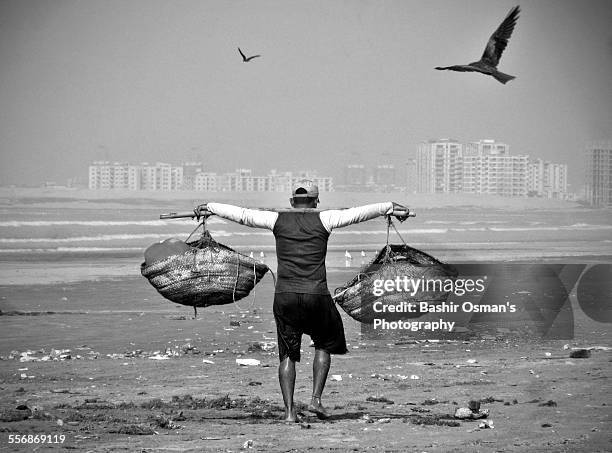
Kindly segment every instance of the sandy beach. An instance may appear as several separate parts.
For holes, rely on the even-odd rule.
[[[37,451],[73,449],[88,451],[239,451],[252,440],[252,451],[606,451],[609,445],[611,352],[609,324],[595,322],[584,314],[574,299],[572,305],[576,325],[574,340],[550,340],[520,337],[510,329],[465,332],[453,340],[423,340],[399,338],[391,342],[363,340],[358,323],[343,314],[350,354],[334,358],[324,399],[334,415],[324,422],[302,410],[302,424],[281,425],[282,403],[277,387],[275,333],[271,307],[272,283],[267,276],[254,294],[234,305],[208,307],[194,320],[192,310],[163,300],[144,279],[112,277],[84,282],[44,285],[11,285],[2,287],[1,376],[3,451],[32,450],[34,446],[8,445],[9,434],[64,434],[64,444],[39,444]],[[467,405],[468,400],[482,400],[482,407],[489,409],[494,429],[478,429],[479,422],[454,419],[456,408]],[[310,396],[310,368],[313,351],[304,337],[302,362],[298,365],[297,401],[304,404]],[[340,285],[352,272],[339,269],[330,271],[330,285]],[[572,347],[593,347],[589,359],[568,358]],[[240,366],[235,361],[241,357],[259,360],[259,366]]]
[[[398,333],[379,340],[363,333],[361,325],[342,312],[350,354],[334,357],[323,400],[334,415],[323,422],[304,410],[311,393],[312,348],[308,337],[304,336],[296,390],[302,423],[287,425],[280,423],[282,402],[278,388],[276,336],[272,310],[273,280],[268,274],[249,297],[231,305],[202,308],[194,319],[192,309],[164,300],[139,273],[143,249],[158,238],[188,235],[194,223],[154,223],[159,213],[177,202],[119,200],[109,208],[102,202],[63,200],[51,205],[30,200],[4,205],[0,267],[0,425],[1,451],[290,451],[511,451],[609,451],[610,438],[612,347],[610,323],[587,312],[578,299],[578,284],[570,279],[563,329],[571,322],[572,329],[553,339],[528,329],[515,319],[467,323],[460,331],[438,336]],[[594,265],[611,263],[608,213],[566,207],[548,210],[455,208],[425,209],[415,221],[398,226],[410,244],[452,264],[480,263],[486,266],[550,266],[556,270],[581,266],[577,278]],[[385,227],[369,221],[362,227],[332,236],[328,265],[331,291],[352,278],[361,266],[359,250],[366,250],[366,260],[385,242]],[[274,269],[273,241],[265,235],[251,234],[242,227],[220,222],[209,225],[215,237],[245,253],[265,251],[265,261]],[[455,411],[472,400],[480,401],[491,427],[479,428],[481,420],[455,419]],[[512,271],[507,276],[504,296],[520,297],[525,288],[512,286]],[[570,358],[577,348],[588,348],[589,358]],[[35,435],[62,436],[34,445]],[[236,359],[256,359],[258,366],[240,366]],[[344,251],[351,250],[356,258],[346,264]],[[25,444],[15,444],[16,434]]]

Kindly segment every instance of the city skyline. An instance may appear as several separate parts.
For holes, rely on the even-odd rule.
[[[408,152],[404,158],[399,160],[399,164],[393,163],[390,159],[367,165],[361,160],[350,162],[345,162],[341,167],[334,169],[327,168],[328,176],[332,176],[331,173],[336,173],[333,177],[338,181],[342,181],[342,184],[346,184],[346,168],[351,165],[364,166],[369,169],[369,176],[373,179],[377,180],[378,178],[375,174],[375,168],[391,165],[400,171],[414,159],[418,153],[419,147],[423,144],[444,141],[451,141],[468,145],[480,142],[490,141],[499,144],[500,142],[494,139],[489,139],[483,138],[462,142],[453,138],[431,138],[419,142],[412,151]],[[223,166],[210,166],[210,163],[204,160],[188,160],[182,159],[170,161],[168,159],[162,160],[155,160],[131,161],[123,159],[108,159],[107,155],[106,158],[94,159],[93,162],[105,162],[114,164],[147,165],[151,162],[158,163],[164,163],[169,162],[182,165],[198,164],[206,168],[206,172],[221,173],[229,173],[240,170],[240,168],[231,168],[227,165]],[[321,170],[313,167],[296,171],[295,167],[290,168],[266,167],[258,166],[259,172],[267,172],[272,171],[287,172],[306,171],[316,174]],[[33,186],[49,183],[57,184],[57,181],[50,179],[34,183]],[[547,162],[555,162],[555,161],[537,156],[527,155],[532,159],[537,159]],[[66,179],[70,181],[80,180],[80,175],[71,175]],[[584,180],[582,177],[578,182],[577,188],[584,184]],[[83,175],[92,162],[88,162],[85,168]],[[512,145],[503,143],[509,150]],[[576,168],[570,174],[576,174]],[[393,185],[393,180],[388,184]]]
[[[576,198],[568,189],[568,166],[525,154],[511,155],[508,144],[489,139],[483,139],[463,144],[454,139],[445,139],[422,141],[418,146],[415,159],[408,159],[406,165],[396,169],[393,164],[378,164],[374,166],[352,163],[344,166],[344,178],[339,182],[332,177],[310,170],[279,171],[271,168],[266,175],[257,175],[252,169],[242,168],[230,172],[218,173],[208,168],[201,162],[186,162],[175,164],[165,162],[141,163],[95,161],[89,166],[88,189],[160,190],[165,191],[187,190],[206,191],[288,192],[299,180],[310,179],[324,191],[371,191],[384,192],[400,190],[409,193],[464,193],[498,195],[506,197],[540,197],[561,199]]]
[[[328,168],[328,174],[338,181],[344,180],[345,168],[350,164],[364,165],[369,168],[374,168],[378,166],[392,165],[401,171],[416,155],[420,144],[430,142],[436,142],[442,140],[451,140],[467,144],[483,140],[498,140],[485,138],[463,141],[453,138],[430,138],[417,143],[414,150],[407,151],[405,157],[398,159],[389,158],[387,154],[380,156],[386,159],[367,164],[365,159],[343,162],[340,167]],[[0,186],[15,186],[34,187],[47,184],[63,186],[65,182],[71,183],[81,181],[82,175],[86,174],[88,168],[92,161],[83,162],[81,173],[68,175],[64,178],[55,178],[51,173],[43,175],[42,179],[18,184],[0,184]],[[581,156],[576,167],[571,167],[568,163],[569,185],[575,193],[580,192],[585,184],[584,160]],[[166,159],[145,159],[137,162],[124,159],[109,159],[109,153],[104,152],[99,158],[95,158],[93,161],[103,161],[115,163],[146,164],[150,162],[159,162],[170,161]],[[229,173],[238,169],[226,163],[219,165],[218,160],[212,167],[210,161],[200,160],[203,165],[209,166],[209,171],[219,173]],[[261,172],[266,172],[272,170],[283,172],[295,171],[295,167],[280,167],[256,165],[248,168]],[[587,142],[579,153],[580,157],[592,142],[607,142],[611,140],[595,140]],[[528,154],[531,158],[549,162],[564,163],[554,159],[548,159]],[[191,162],[198,162],[197,155],[195,159],[181,159],[172,161],[183,164]],[[312,166],[306,170],[316,173],[321,172],[318,168]],[[354,153],[351,158],[355,157]]]
[[[465,143],[474,137],[492,138],[511,144],[514,151],[568,163],[571,168],[570,182],[575,187],[581,183],[582,150],[590,140],[609,139],[612,116],[612,96],[608,80],[612,67],[611,2],[592,0],[587,7],[572,0],[521,1],[521,15],[503,59],[503,69],[518,77],[504,86],[482,75],[434,71],[434,67],[481,55],[483,41],[516,2],[511,0],[458,2],[449,0],[369,2],[319,1],[310,2],[258,0],[251,2],[186,0],[177,5],[158,0],[80,2],[75,0],[29,1],[6,0],[0,3],[0,105],[0,184],[30,184],[44,180],[47,174],[60,181],[83,172],[93,159],[163,161],[168,159],[197,160],[200,156],[226,166],[221,171],[236,168],[342,168],[347,162],[359,160],[368,165],[391,162],[398,166],[423,137],[454,137]],[[244,65],[235,47],[262,56]]]

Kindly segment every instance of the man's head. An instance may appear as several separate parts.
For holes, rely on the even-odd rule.
[[[291,206],[295,208],[316,208],[319,201],[318,197],[319,193],[318,186],[309,180],[302,180],[295,184],[292,191],[292,196],[290,199]]]

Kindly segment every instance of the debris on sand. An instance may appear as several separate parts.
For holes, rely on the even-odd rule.
[[[339,375],[334,374],[333,376],[332,374],[330,379],[333,381],[342,381],[342,377],[343,376]]]
[[[408,417],[403,419],[404,423],[408,421],[414,424],[419,425],[430,425],[441,426],[458,427],[462,425],[457,421],[452,419],[452,415],[440,414],[428,414],[424,415],[414,414],[410,414]]]
[[[482,429],[493,429],[494,427],[493,421],[491,420],[484,420],[479,423],[479,428]]]
[[[14,409],[7,408],[0,411],[0,422],[13,422],[25,420],[29,418],[32,414],[31,410],[26,407],[23,409],[18,408]]]
[[[236,358],[236,363],[242,366],[259,366],[261,362],[259,360],[255,359],[247,358],[246,359]]]
[[[277,343],[273,341],[265,342],[267,341],[256,341],[258,342],[251,343],[248,348],[248,352],[267,352],[271,351],[275,349],[277,345]]]
[[[489,409],[483,409],[477,412],[473,412],[470,408],[464,407],[459,407],[455,412],[454,417],[460,419],[471,419],[473,420],[485,418],[489,416]]]
[[[394,401],[391,400],[383,396],[370,396],[366,398],[366,401],[371,402],[377,402],[390,404],[394,404]]]
[[[500,402],[504,402],[504,400],[502,399],[495,398],[491,396],[489,396],[485,398],[479,400],[479,403],[485,403],[485,404],[489,403]]]
[[[373,378],[384,380],[387,380],[397,382],[403,381],[409,378],[409,377],[405,375],[395,374],[397,375],[389,374],[383,374],[375,373],[370,376]]]
[[[76,359],[83,359],[80,355],[73,356],[70,349],[52,349],[47,354],[44,348],[36,351],[28,350],[21,352],[17,351],[13,351],[6,357],[2,357],[2,359],[12,360],[17,359],[21,362],[34,362],[57,361],[62,361]],[[40,356],[37,354],[43,354]]]
[[[185,320],[189,319],[185,316],[183,315],[169,315],[164,317],[167,319],[174,320]]]
[[[201,354],[201,351],[190,343],[186,343],[181,346],[181,352],[186,355],[187,354]]]
[[[152,435],[157,433],[149,426],[141,425],[137,425],[131,424],[133,425],[125,425],[118,428],[114,427],[109,429],[109,433],[125,434],[132,435]]]
[[[549,401],[538,404],[538,406],[547,407],[557,407],[557,403],[556,402],[552,400],[547,400]]]
[[[414,407],[410,409],[412,412],[423,413],[427,413],[431,412],[431,410],[419,407]]]
[[[172,430],[175,429],[179,429],[182,427],[181,426],[174,423],[171,419],[164,416],[164,415],[159,414],[155,416],[154,421],[157,426],[164,429],[168,429]]]
[[[254,444],[253,440],[249,439],[243,443],[242,448],[243,449],[252,449]]]
[[[569,355],[570,358],[588,358],[592,355],[589,349],[578,349],[576,350],[572,350]]]
[[[585,349],[589,351],[597,350],[600,351],[612,351],[612,347],[607,346],[595,345],[597,346],[581,347],[573,347],[571,348],[573,351]],[[563,349],[569,349],[569,344],[565,344],[567,345],[564,345]]]

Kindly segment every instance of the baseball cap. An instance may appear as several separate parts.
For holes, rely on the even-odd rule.
[[[297,198],[318,198],[319,194],[319,190],[317,185],[310,180],[301,180],[294,185],[292,192],[292,197]]]

